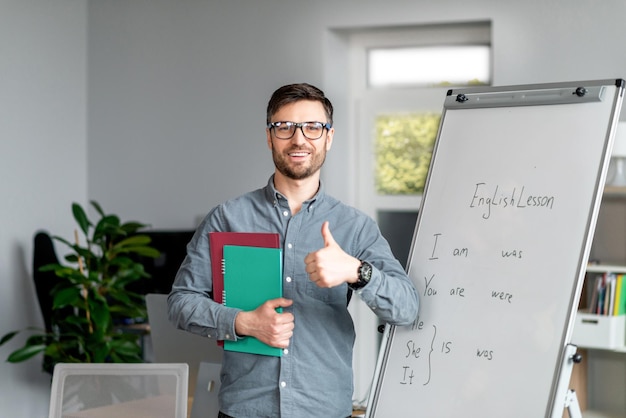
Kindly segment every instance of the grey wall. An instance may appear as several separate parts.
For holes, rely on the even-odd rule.
[[[0,336],[10,331],[32,325],[44,327],[31,278],[32,239],[36,229],[46,228],[57,235],[72,236],[71,202],[83,203],[87,197],[87,143],[86,139],[87,89],[86,43],[87,35],[87,3],[79,0],[0,0]],[[21,335],[18,340],[0,348],[0,417],[47,417],[50,376],[42,373],[40,360],[14,365],[4,361],[10,352],[25,341]]]
[[[390,0],[382,7],[380,1],[366,0],[271,1],[137,0],[129,1],[91,1],[89,9],[89,143],[88,151],[89,195],[127,217],[140,218],[159,228],[193,227],[196,218],[218,202],[264,184],[272,169],[264,134],[264,109],[272,90],[285,83],[304,80],[322,86],[338,105],[335,143],[324,174],[331,182],[331,192],[348,201],[353,187],[346,138],[350,127],[343,124],[347,112],[347,67],[345,54],[341,56],[341,39],[334,30],[376,26],[491,19],[493,23],[494,77],[496,85],[623,77],[626,72],[626,54],[620,52],[623,42],[619,32],[626,5],[623,1],[553,0],[532,0],[524,2],[479,0],[434,2]]]
[[[190,228],[213,204],[264,184],[272,169],[263,129],[266,100],[275,88],[287,82],[306,81],[322,86],[337,105],[336,140],[323,173],[332,194],[349,202],[353,199],[352,153],[345,139],[348,108],[345,41],[335,30],[364,27],[490,19],[493,23],[494,83],[499,85],[626,77],[626,58],[622,30],[626,3],[622,0],[579,0],[475,1],[363,0],[235,0],[231,1],[185,0],[0,0],[0,197],[0,334],[40,321],[30,278],[31,243],[34,230],[42,226],[62,235],[71,235],[70,203],[94,199],[126,219],[139,219],[159,228]],[[0,416],[33,418],[47,415],[47,379],[36,360],[26,364],[0,364]],[[278,62],[276,51],[287,57]],[[9,351],[1,347],[0,359]]]

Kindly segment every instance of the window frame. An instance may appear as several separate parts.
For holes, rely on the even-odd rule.
[[[374,170],[375,166],[374,141],[375,118],[377,114],[388,113],[425,112],[441,112],[446,93],[452,86],[404,86],[372,87],[368,85],[368,50],[374,48],[388,48],[457,45],[491,45],[491,21],[472,21],[468,22],[373,28],[351,31],[348,37],[350,56],[350,66],[351,117],[350,124],[352,128],[356,171],[356,205],[375,219],[378,210],[417,210],[421,202],[421,195],[377,195],[375,188]],[[493,79],[493,49],[490,54],[491,79]]]

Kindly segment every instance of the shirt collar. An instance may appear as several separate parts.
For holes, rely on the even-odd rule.
[[[276,190],[274,183],[274,174],[272,174],[269,179],[267,185],[265,189],[265,193],[266,197],[273,205],[277,205],[280,199],[286,199],[280,192]],[[304,202],[303,206],[310,210],[314,203],[323,201],[325,195],[325,191],[324,182],[320,179],[319,187],[317,193],[310,199]]]

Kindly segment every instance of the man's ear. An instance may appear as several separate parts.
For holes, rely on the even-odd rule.
[[[331,149],[334,136],[334,128],[332,128],[328,130],[326,137],[326,151],[328,151]]]
[[[272,145],[271,132],[269,128],[266,128],[266,136],[268,148],[271,150],[272,149]]]

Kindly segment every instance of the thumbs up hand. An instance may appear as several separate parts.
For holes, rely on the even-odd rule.
[[[321,232],[324,243],[324,247],[314,252],[309,253],[305,258],[306,270],[309,275],[310,280],[317,284],[317,286],[324,288],[328,288],[337,286],[345,282],[352,283],[356,282],[358,278],[358,269],[360,265],[360,261],[356,258],[349,255],[337,244],[332,235],[329,227],[329,223],[327,220],[322,226]]]

